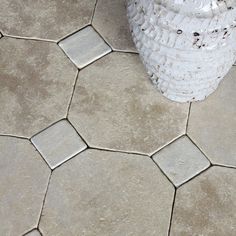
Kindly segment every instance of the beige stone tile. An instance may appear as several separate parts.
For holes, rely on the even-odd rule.
[[[168,177],[177,187],[190,179],[198,174],[205,169],[210,166],[210,162],[207,159],[193,143],[185,136],[179,139],[170,145],[163,149],[153,157],[155,161]]]
[[[43,39],[58,40],[63,37],[81,28],[90,23],[94,8],[96,0],[82,0],[78,1],[72,0],[61,1],[55,0],[26,1],[10,0],[0,0],[0,13],[1,31],[6,34],[27,37],[34,37]]]
[[[134,46],[129,28],[128,20],[127,17],[125,0],[109,1],[111,0],[98,0],[94,17],[93,21],[93,25],[102,35],[114,49],[121,50],[131,51],[136,52],[135,46]]]
[[[155,165],[150,158],[143,156],[93,150],[87,150],[71,160],[53,172],[40,224],[40,229],[44,236],[59,235],[66,235],[75,236],[79,235],[90,236],[115,236],[128,235],[132,236],[143,235],[167,235],[174,192],[174,188],[166,178]]]
[[[25,235],[26,236],[41,236],[40,232],[38,230],[34,230]]]
[[[190,116],[188,132],[190,136],[196,143],[204,152],[213,163],[221,164],[231,166],[236,166],[236,97],[236,85],[235,81],[236,77],[236,67],[233,67],[219,87],[217,91],[205,101],[200,103],[194,103],[192,106]]]
[[[3,37],[0,41],[0,62],[1,66],[0,81],[0,105],[1,109],[0,116],[0,134],[6,134],[29,137],[58,120],[66,116],[67,109],[69,104],[77,71],[75,67],[68,59],[56,44],[36,41],[9,38]]]
[[[219,167],[212,167],[212,168],[178,189],[175,201],[174,211],[170,236],[190,236],[188,235],[197,236],[201,235],[214,236],[221,236],[225,235],[230,236],[234,236],[236,231],[235,221],[236,223],[236,173],[235,169]]]
[[[155,88],[151,83],[138,56],[124,53],[113,53],[108,55],[81,71],[79,77],[71,107],[69,114],[69,119],[75,126],[75,127],[90,146],[126,151],[151,154],[177,137],[185,133],[185,129],[189,104],[178,104],[165,99]]]
[[[23,234],[37,226],[48,182],[50,171],[46,164],[29,141],[15,138],[5,137],[0,137],[0,205],[0,220],[1,224],[0,229],[0,235],[18,236]]]
[[[53,169],[64,162],[77,154],[86,148],[86,145],[71,125],[66,120],[62,120],[43,131],[32,138],[32,142],[52,169]]]
[[[105,55],[111,51],[111,49],[91,26],[85,28],[65,39],[60,42],[59,45],[65,52],[78,68],[81,68],[89,64]]]

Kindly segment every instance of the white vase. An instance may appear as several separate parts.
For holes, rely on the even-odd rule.
[[[180,102],[198,101],[204,99],[209,95],[216,90],[220,82],[230,69],[236,58],[236,0],[128,0],[127,8],[129,21],[132,34],[134,41],[142,59],[153,82],[163,95],[172,100]]]

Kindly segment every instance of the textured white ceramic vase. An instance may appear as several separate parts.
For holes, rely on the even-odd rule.
[[[214,91],[218,88],[219,83],[227,73],[236,59],[236,0],[128,0],[127,8],[129,21],[132,34],[134,41],[142,59],[153,82],[164,96],[172,100],[180,102],[185,102],[203,100]]]

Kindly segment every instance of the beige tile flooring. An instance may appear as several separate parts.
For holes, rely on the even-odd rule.
[[[189,104],[180,104],[169,101],[156,91],[149,79],[133,45],[128,28],[124,0],[111,1],[107,0],[30,1],[2,0],[0,4],[0,56],[0,214],[0,236],[7,236],[151,236],[234,236],[236,232],[236,97],[235,89],[236,67],[233,67],[217,91],[204,102]]]

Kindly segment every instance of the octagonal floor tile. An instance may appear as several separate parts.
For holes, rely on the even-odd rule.
[[[39,154],[35,150],[29,141],[15,138],[5,137],[0,137],[0,205],[0,220],[1,224],[0,229],[0,235],[18,236],[23,234],[37,226],[46,190],[50,173],[49,169]]]
[[[107,0],[98,0],[93,21],[93,25],[102,35],[114,49],[119,50],[123,50],[136,52],[136,49],[132,40],[132,39],[127,18],[126,5],[126,0],[119,0],[115,1]]]
[[[165,99],[155,88],[150,81],[140,60],[137,55],[122,53],[111,53],[80,72],[74,96],[69,114],[69,120],[73,123],[75,127],[90,146],[95,147],[139,153],[151,154],[177,137],[185,133],[185,129],[189,105],[187,104],[178,104]]]
[[[219,87],[217,91],[206,100],[204,102],[196,103],[192,104],[190,115],[188,132],[190,136],[194,141],[204,152],[208,157],[214,164],[219,164],[236,167],[236,96],[236,82],[235,84],[236,76],[236,67],[233,67]]]
[[[234,169],[219,167],[212,167],[207,171],[188,183],[179,188],[176,195],[171,231],[171,236],[190,236],[188,235],[197,236],[201,235],[214,236],[221,236],[225,235],[230,236],[234,236],[236,231],[236,224],[235,226],[236,218],[236,170]]]
[[[96,0],[81,0],[77,1],[73,0],[60,1],[56,0],[25,1],[11,0],[0,0],[0,13],[1,31],[6,34],[24,37],[34,37],[43,39],[58,40],[63,37],[72,32],[78,30],[91,22],[92,15],[94,10]]]
[[[87,150],[74,158],[53,172],[40,224],[40,229],[44,236],[58,235],[63,236],[75,236],[79,235],[90,236],[115,236],[128,235],[132,236],[143,235],[153,236],[160,235],[167,235],[169,224],[174,193],[174,188],[167,179],[160,171],[150,158],[144,156],[92,150]]]
[[[0,76],[0,105],[1,109],[0,118],[0,134],[7,134],[27,137],[31,137],[32,135],[60,119],[66,116],[67,110],[71,96],[75,79],[76,78],[77,70],[73,64],[68,59],[57,45],[53,43],[42,42],[29,40],[15,39],[3,37],[0,41],[0,63],[2,68]]]

